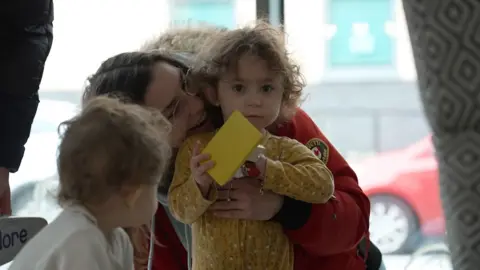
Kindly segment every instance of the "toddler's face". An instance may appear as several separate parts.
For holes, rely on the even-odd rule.
[[[143,225],[145,224],[149,224],[155,214],[158,207],[157,194],[157,185],[142,185],[138,191],[138,196],[132,206],[130,210],[131,220],[137,226]]]
[[[268,64],[266,61],[256,56],[247,54],[241,57],[238,62],[237,70],[228,73],[220,79],[217,94],[220,107],[221,106],[225,119],[229,117],[232,112],[236,110],[240,111],[251,123],[259,129],[264,129],[273,123],[278,117],[282,103],[282,99],[284,90],[282,86],[282,77],[269,69]]]

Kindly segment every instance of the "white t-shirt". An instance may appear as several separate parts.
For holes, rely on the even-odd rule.
[[[9,270],[133,270],[133,248],[128,236],[124,230],[120,228],[115,229],[108,237],[97,227],[95,218],[83,207],[75,206],[69,206],[63,210],[59,216],[36,235],[27,244],[18,254],[9,268]]]

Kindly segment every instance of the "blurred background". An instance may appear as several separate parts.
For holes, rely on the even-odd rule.
[[[420,249],[431,248],[410,269],[419,269],[426,266],[433,269],[451,269],[448,260],[448,250],[444,252],[443,237],[445,233],[444,219],[440,205],[437,169],[429,132],[419,99],[415,68],[401,0],[134,0],[55,0],[54,43],[45,71],[40,92],[41,101],[21,168],[11,179],[13,207],[16,215],[40,215],[50,220],[55,217],[59,209],[52,197],[57,181],[55,174],[55,150],[58,143],[57,127],[60,122],[69,118],[77,111],[85,79],[97,69],[102,60],[117,53],[138,49],[145,41],[158,35],[168,28],[188,25],[211,24],[232,28],[254,21],[257,16],[266,16],[273,23],[283,23],[286,31],[288,48],[301,67],[308,84],[303,107],[357,172],[361,186],[369,196],[372,202],[371,223],[371,238],[385,254],[387,269],[406,269],[412,254]]]

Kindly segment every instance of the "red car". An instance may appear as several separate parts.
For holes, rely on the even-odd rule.
[[[371,216],[370,231],[372,241],[385,253],[404,253],[413,251],[425,238],[442,237],[445,233],[445,223],[439,195],[438,170],[430,135],[420,141],[401,150],[380,153],[353,166],[358,176],[360,184],[371,200]]]

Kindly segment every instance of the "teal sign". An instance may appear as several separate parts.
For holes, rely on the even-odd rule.
[[[220,26],[228,28],[234,28],[236,24],[235,17],[235,10],[234,1],[186,1],[183,3],[175,4],[172,9],[172,23],[175,25],[199,25],[203,24]]]
[[[389,0],[331,0],[329,3],[330,7],[329,18],[329,24],[334,25],[336,30],[333,36],[328,43],[329,61],[330,67],[366,66],[391,65],[393,60],[393,41],[391,36],[389,36],[386,30],[388,23],[392,21],[392,2]]]

